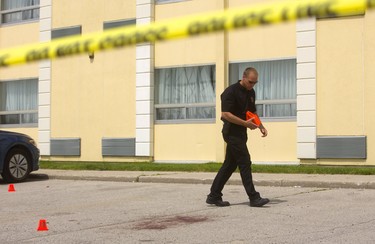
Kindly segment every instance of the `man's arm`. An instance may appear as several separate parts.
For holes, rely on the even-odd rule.
[[[253,130],[259,127],[251,121],[253,121],[253,119],[247,120],[247,121],[240,118],[234,115],[230,112],[222,112],[222,118],[226,120],[231,123],[246,127],[252,130]]]
[[[262,122],[259,127],[260,130],[263,135],[262,136],[262,137],[266,137],[268,135],[268,131],[267,130],[263,125]]]
[[[266,137],[268,135],[268,131],[267,130],[263,125],[262,122],[259,126],[259,128],[262,134],[263,134],[262,137]]]

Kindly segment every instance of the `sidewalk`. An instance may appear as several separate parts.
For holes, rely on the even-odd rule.
[[[217,172],[210,173],[198,172],[161,172],[139,171],[82,171],[60,170],[41,169],[30,174],[30,178],[35,179],[54,179],[77,180],[117,181],[122,182],[136,182],[159,183],[179,183],[202,184],[211,184]],[[375,176],[371,175],[326,175],[318,174],[314,175],[310,174],[276,174],[254,173],[253,176],[255,186],[273,186],[304,187],[339,188],[375,189]],[[242,184],[239,173],[234,173],[228,182],[228,184],[238,185]]]

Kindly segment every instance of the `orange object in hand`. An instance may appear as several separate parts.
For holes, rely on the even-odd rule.
[[[246,120],[252,119],[253,118],[252,122],[258,126],[262,125],[261,124],[261,122],[257,114],[255,114],[249,111],[247,111],[246,114]]]

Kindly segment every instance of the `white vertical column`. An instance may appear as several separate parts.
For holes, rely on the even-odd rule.
[[[41,61],[39,64],[39,75],[38,98],[38,136],[39,134],[38,142],[38,146],[40,150],[41,155],[50,155],[51,122],[51,60]],[[47,42],[51,40],[52,10],[52,0],[40,0],[40,42]]]
[[[317,125],[316,116],[316,18],[309,19],[297,21],[297,34],[296,32],[297,40],[297,157],[301,159],[316,159],[316,123]]]
[[[154,134],[153,127],[154,116],[153,118],[154,105],[154,45],[149,43],[145,44],[140,44],[136,46],[136,156],[153,156],[153,145],[154,141],[153,134]],[[136,0],[136,23],[139,25],[151,23],[154,19],[154,5],[153,0]]]

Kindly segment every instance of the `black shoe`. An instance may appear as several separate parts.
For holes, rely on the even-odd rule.
[[[230,203],[228,201],[224,201],[220,198],[216,198],[216,199],[209,196],[208,196],[206,200],[206,203],[209,204],[213,204],[219,207],[223,207],[230,206]]]
[[[250,200],[250,206],[253,207],[261,207],[266,204],[269,203],[269,199],[267,198],[263,198],[259,197],[259,198],[252,200]]]

